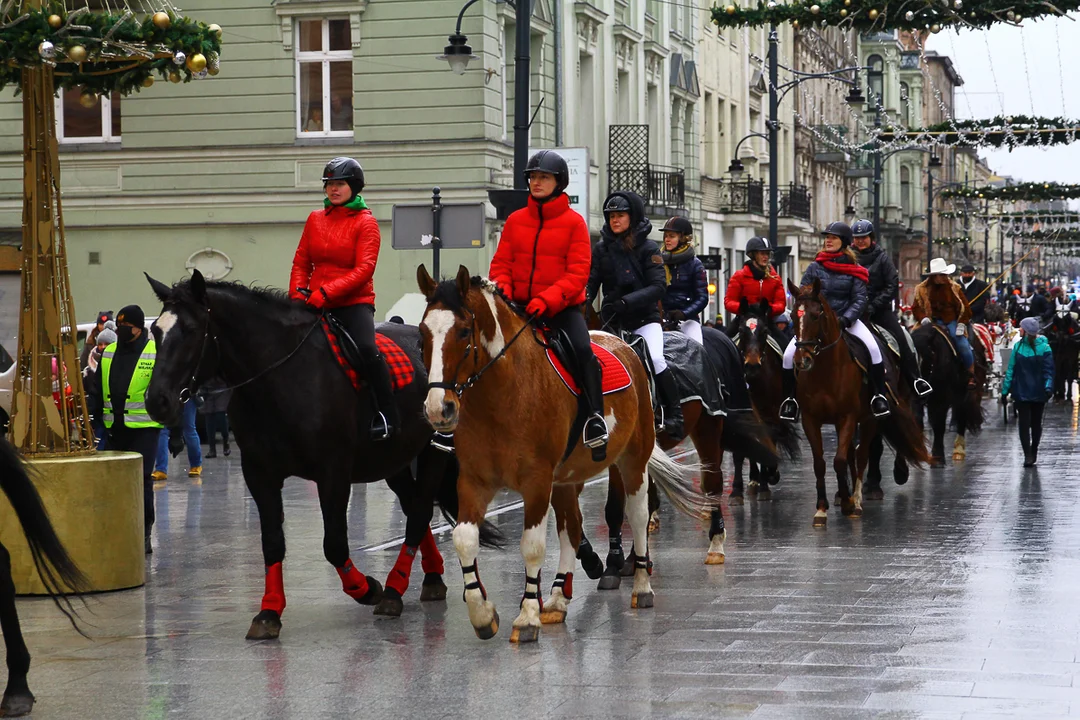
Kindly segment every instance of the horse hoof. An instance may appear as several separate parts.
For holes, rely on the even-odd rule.
[[[527,643],[533,643],[539,641],[540,631],[539,626],[528,625],[523,627],[514,627],[510,637],[510,642],[518,644]]]
[[[863,512],[861,508],[853,507],[849,510],[844,512],[844,515],[850,519],[860,519]]]
[[[605,573],[599,580],[597,588],[600,590],[618,590],[621,584],[621,576],[616,573]]]
[[[827,527],[827,514],[823,511],[818,511],[813,520],[813,527],[818,528],[823,528]]]
[[[760,487],[759,482],[755,481],[748,482],[746,487],[747,493],[752,496],[756,495],[759,491]]]
[[[640,593],[632,595],[631,605],[632,609],[641,609],[652,608],[654,604],[654,596],[652,592],[645,593]]]
[[[492,638],[497,634],[499,626],[499,617],[497,610],[493,610],[493,618],[490,624],[481,628],[474,628],[477,637],[482,640],[487,640]]]
[[[361,597],[355,599],[359,604],[369,606],[378,604],[382,599],[384,591],[382,585],[376,580],[370,577],[367,579],[369,587],[368,591]]]
[[[771,502],[771,491],[767,489],[763,489],[758,492],[756,499],[760,502]]]
[[[729,506],[744,506],[744,497],[741,495],[730,495],[728,502]]]
[[[271,640],[279,637],[282,626],[279,614],[270,610],[263,610],[254,618],[245,638],[249,640]]]
[[[649,534],[653,534],[660,530],[660,520],[658,515],[653,515],[650,519],[648,524],[647,531]]]
[[[447,596],[447,587],[443,581],[442,576],[436,573],[431,573],[426,575],[421,589],[420,600],[423,602],[445,601]]]
[[[725,556],[723,553],[715,552],[708,552],[705,561],[705,565],[723,565],[725,562]]]
[[[933,469],[938,469],[945,468],[946,464],[944,458],[940,457],[933,457],[929,466]]]
[[[767,484],[770,486],[774,486],[778,484],[781,479],[781,475],[779,471],[771,472],[767,478]]]
[[[378,604],[374,607],[374,615],[378,616],[395,617],[400,617],[403,611],[403,603],[400,595],[395,589],[387,588],[384,593],[382,598]]]
[[[966,454],[957,452],[954,452],[953,457],[953,462],[960,462],[966,460]]]
[[[564,623],[568,612],[564,610],[546,610],[540,613],[540,620],[542,624],[560,624]]]
[[[32,710],[36,698],[28,691],[26,693],[4,694],[2,701],[0,701],[0,717],[16,717],[28,715]]]
[[[598,579],[603,575],[604,567],[599,555],[593,552],[580,559],[582,567],[588,577],[594,580]]]
[[[883,490],[879,487],[870,488],[864,489],[864,494],[863,496],[864,500],[870,500],[879,501],[884,499],[884,495]]]

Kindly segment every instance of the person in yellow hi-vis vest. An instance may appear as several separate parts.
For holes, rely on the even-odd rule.
[[[160,434],[163,426],[150,418],[145,406],[145,397],[155,364],[156,345],[145,329],[145,317],[142,309],[135,304],[121,309],[116,316],[117,341],[104,349],[97,372],[87,378],[88,403],[91,414],[102,421],[107,433],[106,450],[139,452],[143,459],[144,509],[145,523],[145,553],[152,553],[150,536],[155,517],[152,474]]]

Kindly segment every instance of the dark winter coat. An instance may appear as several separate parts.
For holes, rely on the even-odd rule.
[[[1051,348],[1048,339],[1044,336],[1040,335],[1035,338],[1035,347],[1031,346],[1026,337],[1013,346],[1009,364],[1001,391],[1003,396],[1011,393],[1014,400],[1022,402],[1045,402],[1053,394],[1054,364]]]
[[[1027,316],[1040,318],[1044,323],[1052,320],[1054,313],[1054,309],[1052,305],[1044,294],[1037,292],[1031,296],[1029,309]]]
[[[899,280],[898,273],[889,256],[876,242],[864,251],[857,251],[857,259],[860,265],[867,268],[870,277],[867,288],[868,300],[866,310],[866,315],[872,318],[891,311],[892,303],[898,294],[899,286]]]
[[[688,247],[681,252],[661,252],[670,278],[662,303],[664,311],[668,313],[679,311],[683,313],[686,320],[697,320],[700,313],[705,309],[709,302],[708,283],[706,272],[701,260],[696,257],[692,248]]]
[[[960,284],[971,309],[972,313],[972,322],[981,323],[985,323],[985,311],[986,305],[989,299],[989,292],[984,292],[989,285],[980,279],[974,278],[972,282],[966,285],[961,280]]]
[[[808,266],[799,285],[811,285],[815,279],[820,281],[822,294],[835,314],[850,326],[860,319],[866,307],[868,299],[867,286],[862,280],[851,275],[830,271],[820,263],[815,261]]]
[[[587,292],[590,301],[596,297],[599,289],[603,288],[602,318],[613,326],[632,331],[644,325],[660,321],[659,303],[665,295],[666,279],[663,262],[658,245],[647,237],[653,228],[646,218],[642,207],[638,213],[631,213],[634,242],[628,251],[621,236],[617,238],[606,224],[601,232],[601,238],[593,248],[592,263]],[[635,194],[626,193],[632,203],[641,203]]]
[[[227,384],[220,378],[216,377],[207,381],[199,391],[203,398],[203,403],[199,408],[200,413],[206,415],[222,412],[226,412],[231,398],[231,390],[227,390]]]

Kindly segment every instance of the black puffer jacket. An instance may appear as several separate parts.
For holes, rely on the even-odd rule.
[[[874,243],[866,251],[856,251],[859,264],[867,269],[870,277],[867,288],[868,299],[865,314],[871,318],[883,313],[891,311],[891,304],[897,296],[899,288],[899,282],[898,273],[889,256],[878,244]]]
[[[819,262],[814,261],[808,266],[801,280],[801,285],[811,285],[816,278],[820,281],[822,294],[837,317],[846,318],[848,327],[861,317],[867,305],[867,284],[860,279],[848,274],[829,271]]]
[[[654,241],[647,239],[653,228],[644,214],[644,202],[633,192],[620,192],[631,204],[631,226],[634,239],[631,249],[627,250],[621,236],[615,236],[607,224],[601,229],[601,238],[593,247],[592,265],[587,290],[588,301],[595,299],[599,290],[603,288],[602,319],[611,326],[631,331],[647,324],[660,321],[659,303],[664,296],[666,288],[666,277],[659,247]]]

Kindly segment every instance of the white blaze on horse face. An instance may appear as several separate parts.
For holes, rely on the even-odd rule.
[[[178,323],[178,316],[171,311],[166,311],[159,316],[154,323],[161,332],[161,340],[163,345],[168,332]]]
[[[428,382],[445,382],[444,373],[444,353],[446,337],[455,324],[455,318],[453,312],[449,310],[432,310],[427,314],[422,323],[428,330],[431,335],[432,348],[431,355],[431,366],[428,373]],[[429,420],[433,422],[442,421],[442,405],[446,390],[437,388],[430,388],[425,401],[425,412]]]

